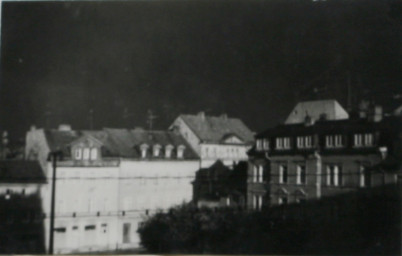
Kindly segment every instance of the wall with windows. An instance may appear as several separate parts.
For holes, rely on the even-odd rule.
[[[151,214],[158,210],[166,210],[171,207],[182,203],[192,201],[193,189],[191,182],[195,179],[195,173],[199,168],[199,160],[159,160],[151,161],[129,160],[122,160],[120,167],[119,194],[119,207],[120,211],[119,220],[119,248],[129,248],[138,247],[140,242],[139,237],[136,231],[143,219],[147,214]]]
[[[201,167],[209,167],[219,159],[226,165],[231,165],[235,162],[243,161],[248,159],[247,151],[250,147],[243,144],[237,145],[239,144],[200,144],[201,154]]]
[[[269,183],[270,205],[289,203],[298,203],[305,200],[316,199],[322,197],[331,196],[369,187],[380,186],[384,184],[391,184],[396,182],[396,174],[369,171],[369,168],[375,165],[381,160],[379,154],[375,155],[357,155],[349,156],[329,155],[321,156],[320,160],[311,155],[306,157],[300,156],[276,156],[271,158]]]
[[[72,165],[71,161],[58,162],[57,173],[55,203],[55,212],[54,253],[66,253],[75,251],[80,252],[115,249],[118,242],[118,234],[117,217],[119,212],[118,205],[118,199],[119,169],[118,165],[106,167],[97,166],[95,167],[88,167]],[[51,187],[51,182],[42,188],[42,200],[44,212],[46,216],[45,221],[46,247],[48,249],[50,217]],[[52,177],[52,171],[49,171],[49,181]],[[50,162],[47,170],[52,170]]]

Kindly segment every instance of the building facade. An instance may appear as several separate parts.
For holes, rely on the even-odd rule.
[[[226,114],[219,117],[211,116],[206,116],[204,112],[201,112],[196,115],[179,115],[170,127],[171,130],[177,130],[186,140],[201,159],[201,167],[208,167],[215,163],[218,160],[222,161],[225,165],[231,166],[241,161],[247,160],[247,151],[252,147],[254,133],[250,131],[248,127],[239,119],[235,118],[229,118]]]
[[[63,159],[57,160],[56,193],[56,211],[54,235],[54,253],[87,252],[137,248],[140,244],[137,228],[147,215],[158,210],[164,210],[192,199],[192,188],[191,183],[199,166],[199,160],[197,155],[180,135],[174,132],[116,129],[105,129],[98,131],[74,131],[63,125],[59,130],[32,129],[27,135],[27,157],[36,158],[46,165],[46,173],[50,180],[52,176],[52,165],[44,156],[50,152],[59,151],[63,152]],[[44,203],[43,208],[46,215],[50,216],[50,206],[51,186],[46,186],[43,190],[42,195]],[[51,220],[47,216],[44,224],[48,227]],[[49,234],[47,231],[46,236],[46,248],[48,248]]]
[[[396,172],[400,167],[401,145],[401,117],[380,117],[376,111],[372,111],[375,115],[362,115],[355,118],[345,119],[345,114],[341,118],[325,119],[327,115],[318,113],[319,108],[328,110],[328,108],[322,108],[322,102],[318,100],[317,104],[309,103],[310,107],[315,109],[317,118],[308,115],[309,111],[307,110],[303,121],[287,123],[269,129],[256,136],[256,144],[250,152],[248,187],[248,209],[260,209],[265,206],[269,206],[292,203],[299,203],[309,200],[332,196],[363,189],[396,183],[397,179]],[[298,110],[297,106],[291,114]],[[337,104],[333,104],[338,108]]]

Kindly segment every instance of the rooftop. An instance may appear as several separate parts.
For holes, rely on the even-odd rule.
[[[38,161],[34,161],[22,160],[2,160],[0,163],[0,183],[26,183],[24,184],[31,183],[35,184],[42,183],[46,183],[46,178]]]
[[[184,114],[179,116],[190,128],[198,137],[198,138],[204,142],[213,143],[221,143],[224,138],[228,135],[232,135],[236,136],[240,139],[245,143],[252,143],[254,139],[254,134],[240,119],[236,118],[230,118],[225,115],[219,117],[213,116],[207,116],[203,113],[199,113],[201,114],[195,115]]]

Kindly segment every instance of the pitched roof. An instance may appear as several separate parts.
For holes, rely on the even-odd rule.
[[[198,138],[204,142],[215,143],[221,143],[222,139],[229,134],[235,135],[237,136],[246,143],[252,143],[254,139],[254,134],[241,120],[237,118],[219,117],[200,115],[179,115],[182,119],[198,137]]]
[[[303,123],[307,115],[314,120],[318,120],[324,116],[326,120],[337,120],[348,119],[349,115],[343,108],[336,100],[320,100],[316,101],[299,102],[291,112],[284,123],[287,124]]]
[[[181,135],[172,131],[150,131],[134,129],[134,130],[109,128],[104,128],[103,130],[93,131],[74,131],[46,130],[45,134],[50,150],[62,150],[66,157],[70,156],[70,144],[83,136],[93,137],[102,143],[102,155],[106,157],[141,158],[139,146],[145,143],[151,146],[158,144],[163,147],[171,144],[175,148],[181,145],[185,146],[183,157],[185,159],[198,159],[197,155]]]
[[[38,161],[20,160],[2,160],[0,163],[0,183],[31,183],[35,184],[40,183],[46,183],[46,178]]]

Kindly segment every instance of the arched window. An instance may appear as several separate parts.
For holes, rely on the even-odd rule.
[[[171,145],[167,145],[165,148],[165,157],[167,158],[171,158],[171,153],[173,149],[173,146]]]

